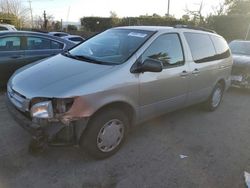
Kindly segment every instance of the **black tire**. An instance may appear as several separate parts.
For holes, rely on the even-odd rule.
[[[94,158],[99,159],[103,159],[111,156],[117,152],[121,147],[124,142],[129,130],[129,119],[126,115],[125,113],[120,110],[116,109],[105,109],[100,112],[93,117],[89,122],[86,129],[82,135],[80,139],[80,147],[82,147],[87,153],[88,154]],[[98,146],[98,135],[103,132],[101,132],[101,130],[103,131],[105,125],[112,120],[119,120],[123,125],[123,136],[119,142],[119,144],[114,148],[110,151],[102,151]]]
[[[204,104],[205,109],[209,111],[215,111],[219,106],[222,100],[224,92],[224,88],[222,84],[221,83],[217,83],[214,88],[209,98]],[[217,104],[213,103],[213,98],[216,92],[218,92],[219,89],[221,93],[221,95],[218,102],[216,103]]]

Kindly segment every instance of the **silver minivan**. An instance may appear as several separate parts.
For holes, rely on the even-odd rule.
[[[30,146],[31,150],[42,150],[49,145],[79,145],[95,158],[105,158],[114,154],[122,145],[132,126],[168,112],[202,102],[208,110],[213,111],[220,105],[223,94],[230,84],[230,76],[232,64],[231,53],[226,41],[220,36],[215,33],[201,29],[178,26],[176,27],[130,26],[126,27],[112,28],[89,39],[72,49],[54,57],[29,65],[17,71],[11,78],[8,83],[6,102],[10,112],[20,125],[30,132],[33,138]]]

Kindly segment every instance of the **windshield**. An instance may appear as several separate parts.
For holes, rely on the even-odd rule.
[[[233,54],[238,54],[249,55],[250,57],[250,42],[240,41],[234,41],[230,43],[229,46]]]
[[[131,57],[137,50],[140,46],[146,42],[153,33],[152,31],[137,30],[125,29],[111,29],[97,35],[71,50],[70,53],[73,56],[80,57],[84,57],[88,59],[96,60],[96,61],[105,63],[110,64],[119,64],[123,63]]]

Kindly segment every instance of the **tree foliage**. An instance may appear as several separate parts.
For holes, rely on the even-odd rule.
[[[77,27],[74,25],[70,25],[70,23],[67,27],[67,31],[70,31],[68,32],[73,31],[77,31]]]
[[[143,15],[145,16],[135,17],[127,17],[123,18],[111,17],[107,18],[101,17],[85,17],[81,18],[81,24],[85,30],[95,32],[99,32],[105,30],[109,28],[120,26],[124,26],[143,25],[168,26],[173,26],[179,24],[187,24],[191,25],[195,24],[191,21],[182,19],[177,19],[173,17],[164,16],[162,17],[156,14],[151,15],[153,16]]]
[[[250,23],[250,15],[240,15],[242,16],[236,15],[222,15],[220,16],[212,16],[207,19],[207,27],[208,27],[214,30],[218,33],[223,36],[229,41],[236,39],[245,39],[246,34]],[[250,39],[248,36],[248,40]]]
[[[228,7],[227,11],[228,15],[246,15],[250,14],[250,0],[226,0],[225,3]]]
[[[0,11],[1,15],[0,20],[5,20],[11,24],[12,24],[18,27],[22,27],[27,21],[28,19],[29,9],[23,6],[21,0],[0,0]]]

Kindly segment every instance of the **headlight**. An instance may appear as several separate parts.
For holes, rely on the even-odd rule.
[[[46,101],[44,102],[40,102],[33,105],[31,109],[31,113],[30,111],[32,117],[39,118],[43,118],[47,119],[49,118],[53,118],[53,111],[52,102],[50,101]]]

